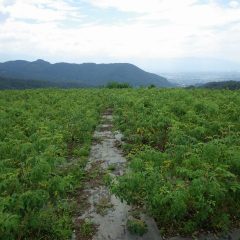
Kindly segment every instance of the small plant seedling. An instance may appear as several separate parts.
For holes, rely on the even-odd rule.
[[[108,166],[108,170],[113,171],[117,170],[116,169],[116,164],[111,164]]]
[[[146,223],[143,220],[132,217],[129,217],[129,218],[127,222],[127,228],[130,233],[136,235],[142,236],[148,231]]]
[[[102,216],[106,215],[107,213],[107,211],[108,209],[113,207],[113,205],[110,201],[110,198],[106,196],[105,196],[101,198],[99,202],[96,206],[96,212]]]
[[[132,210],[134,211],[131,211],[131,216],[132,216],[137,219],[140,219],[140,211],[136,210]]]
[[[111,185],[113,178],[109,175],[111,174],[106,173],[103,177],[104,184],[107,186],[111,186]]]
[[[93,235],[95,230],[94,229],[94,225],[89,219],[85,219],[82,223],[80,227],[80,229],[81,235],[85,237],[89,237]]]

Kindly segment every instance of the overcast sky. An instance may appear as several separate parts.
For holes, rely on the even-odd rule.
[[[188,58],[220,59],[230,62],[240,63],[240,1],[220,0],[56,0],[0,0],[0,61],[19,59],[33,60],[41,58],[51,62],[65,61],[70,62],[128,62],[139,63],[142,67],[151,68],[150,64],[155,65],[162,60]]]

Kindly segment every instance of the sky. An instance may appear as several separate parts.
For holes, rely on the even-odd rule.
[[[130,62],[152,71],[164,71],[171,68],[173,64],[180,66],[196,63],[193,68],[199,64],[204,62],[210,66],[214,65],[221,70],[237,69],[240,64],[240,0],[105,0],[0,0],[0,62],[18,59],[30,60],[43,59],[52,62],[72,62],[76,63],[89,62],[105,63],[114,62]]]

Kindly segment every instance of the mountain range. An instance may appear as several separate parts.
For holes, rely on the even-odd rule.
[[[167,80],[167,79],[156,74],[150,73],[143,70],[132,64],[126,63],[99,64],[91,63],[76,64],[64,63],[58,63],[52,64],[41,59],[32,62],[21,60],[11,61],[0,63],[0,86],[2,89],[13,88],[18,88],[22,86],[30,86],[31,89],[38,86],[45,87],[53,86],[60,87],[95,87],[104,86],[109,82],[114,82],[127,83],[134,87],[154,85],[158,87],[170,87],[174,85]]]

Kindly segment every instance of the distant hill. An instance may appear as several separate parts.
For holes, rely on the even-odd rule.
[[[232,90],[236,90],[240,89],[240,81],[235,81],[231,80],[229,81],[220,81],[204,83],[205,84],[200,83],[193,85],[186,86],[185,89],[193,89],[198,88],[215,89],[223,89]]]
[[[201,85],[200,88],[219,89],[224,89],[235,90],[240,89],[240,82],[236,81],[224,81],[222,82],[211,82]]]
[[[39,60],[32,62],[18,60],[16,61],[11,61],[3,63],[0,63],[0,76],[6,80],[6,78],[14,79],[16,84],[17,79],[24,80],[40,80],[39,84],[43,84],[64,87],[94,87],[103,86],[110,82],[128,83],[133,87],[154,85],[158,87],[169,87],[173,86],[167,79],[155,74],[146,72],[134,65],[126,63],[100,64],[90,63],[77,64],[61,63],[52,64],[43,60]]]

